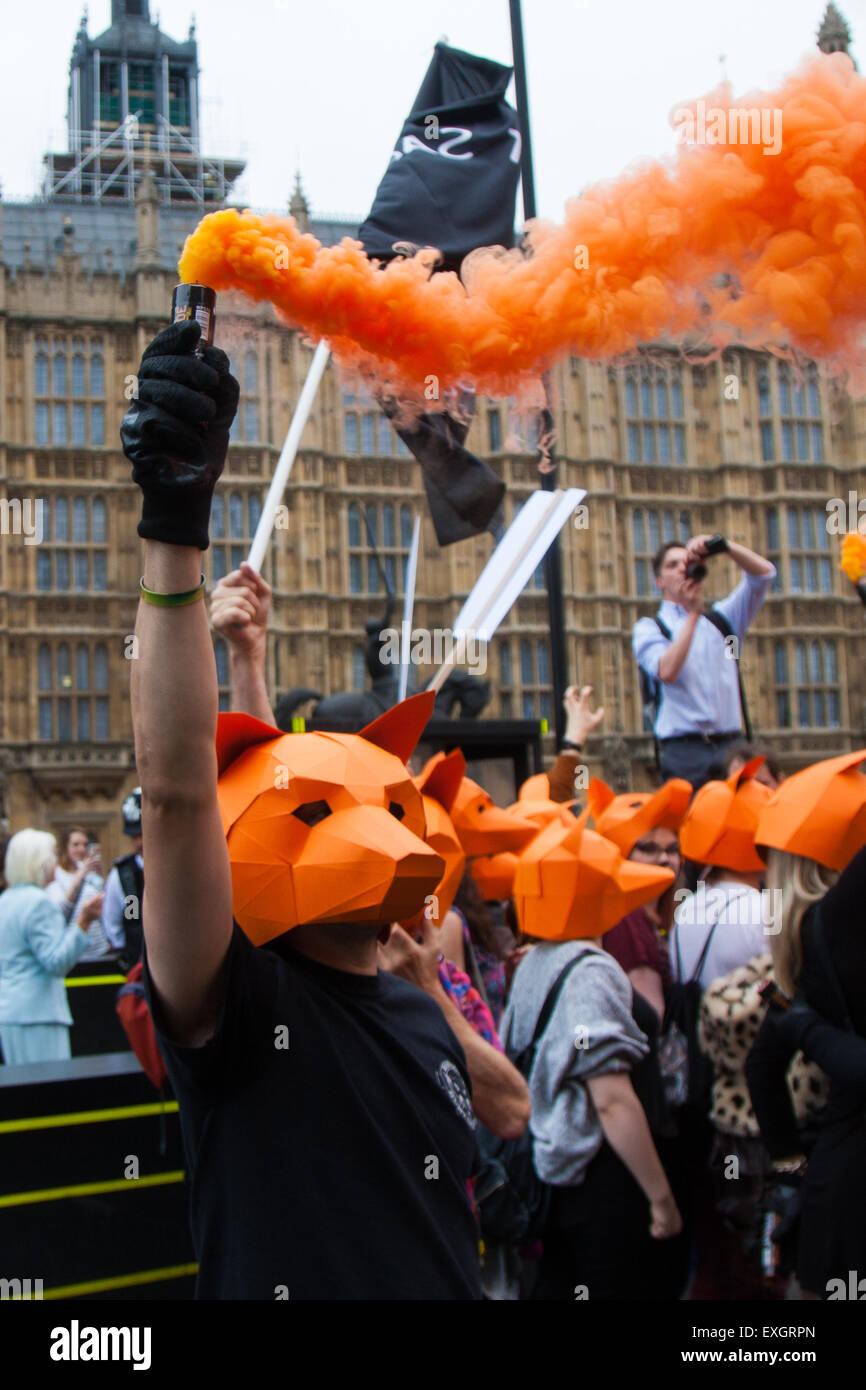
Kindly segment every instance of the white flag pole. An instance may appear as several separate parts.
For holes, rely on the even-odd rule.
[[[316,394],[330,356],[330,350],[325,340],[319,340],[280,455],[270,485],[247,560],[254,569],[260,572],[274,526],[277,510],[281,502],[301,439],[315,399]]]
[[[399,687],[399,701],[405,700],[407,694],[410,659],[409,658],[412,628],[420,531],[420,517],[415,515],[411,545],[407,561],[404,591],[403,618],[401,633],[401,669]]]

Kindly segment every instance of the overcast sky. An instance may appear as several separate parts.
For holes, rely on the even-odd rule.
[[[207,154],[243,156],[248,168],[236,188],[238,199],[256,208],[284,210],[298,166],[313,214],[365,215],[437,40],[510,63],[508,0],[200,0],[196,12],[201,80],[203,143]],[[669,114],[679,103],[713,89],[724,67],[737,95],[771,85],[813,49],[824,6],[821,0],[730,0],[712,5],[686,0],[523,0],[538,208],[541,215],[559,220],[565,200],[593,182],[614,176],[636,160],[663,155],[675,149]],[[43,151],[66,148],[65,122],[69,57],[83,6],[75,0],[2,0],[3,34],[0,56],[0,182],[7,199],[29,198],[37,192]],[[169,36],[185,39],[194,7],[186,0],[151,2]],[[840,6],[853,33],[852,50],[862,70],[866,64],[866,0],[844,0]],[[96,35],[110,23],[110,0],[90,0],[89,33]]]

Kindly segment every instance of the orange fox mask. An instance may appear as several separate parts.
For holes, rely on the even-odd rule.
[[[514,880],[514,899],[521,930],[531,936],[558,941],[598,937],[617,924],[629,912],[658,896],[675,880],[672,870],[624,859],[615,844],[585,827],[589,814],[588,808],[575,820],[572,816],[570,825],[552,820],[520,854]]]
[[[866,748],[808,766],[788,778],[773,792],[761,811],[756,832],[756,843],[812,859],[829,868],[842,871],[866,841],[866,776],[859,769],[866,758]]]
[[[230,856],[235,920],[255,944],[262,945],[301,923],[349,922],[385,924],[414,916],[442,878],[445,861],[429,844],[422,797],[405,765],[432,712],[433,694],[425,691],[388,711],[359,734],[324,733],[288,734],[243,714],[220,715],[217,734],[218,800]]]
[[[427,828],[426,843],[444,860],[445,868],[441,879],[434,889],[431,920],[439,926],[452,905],[464,872],[466,858],[449,813],[465,774],[466,763],[462,752],[456,749],[445,755],[440,753],[429,760],[421,774],[414,778],[414,783],[421,793]]]
[[[451,817],[465,853],[469,858],[511,850],[516,851],[531,840],[539,828],[532,822],[495,805],[488,793],[470,778],[464,776],[451,809]]]
[[[627,793],[617,796],[605,782],[597,778],[592,778],[587,789],[587,800],[596,831],[617,845],[623,855],[628,855],[644,834],[651,829],[664,828],[674,831],[678,830],[692,793],[691,783],[679,778],[670,779],[654,793]]]
[[[513,895],[513,886],[518,857],[514,852],[504,851],[497,854],[473,858],[470,862],[470,871],[483,900],[490,902],[494,902],[509,898]]]
[[[758,756],[724,781],[712,781],[704,784],[696,794],[682,822],[680,833],[680,843],[683,855],[697,862],[744,872],[759,872],[766,867],[755,846],[755,836],[760,814],[773,795],[769,788],[754,780],[754,775],[764,762],[764,756]]]

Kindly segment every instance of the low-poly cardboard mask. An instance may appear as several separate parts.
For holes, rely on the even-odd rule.
[[[433,694],[426,691],[389,710],[359,734],[323,733],[286,734],[244,714],[223,714],[217,723],[218,799],[230,857],[235,920],[255,944],[261,945],[302,923],[349,922],[384,924],[414,916],[442,877],[445,861],[425,842],[426,824],[421,796],[405,765],[432,712]]]
[[[596,937],[609,930],[631,911],[659,896],[675,879],[672,870],[624,859],[615,844],[587,828],[588,808],[569,825],[552,820],[520,854],[514,880],[514,899],[521,930],[531,936],[558,941]]]
[[[537,834],[538,828],[533,822],[496,806],[487,792],[471,779],[464,777],[451,809],[451,818],[467,857],[495,854],[506,850],[517,851]]]
[[[679,778],[670,779],[653,793],[627,793],[617,796],[602,779],[592,778],[587,789],[587,803],[593,818],[596,831],[616,844],[623,854],[628,855],[641,838],[651,829],[664,828],[674,831],[678,830],[692,793],[691,783]]]
[[[518,801],[527,801],[548,800],[550,796],[550,785],[548,775],[544,773],[539,773],[530,776],[521,784],[518,795]]]
[[[447,754],[432,758],[421,773],[413,780],[421,793],[427,827],[426,842],[444,861],[445,867],[442,877],[433,890],[430,918],[436,925],[440,925],[451,906],[463,876],[466,858],[449,813],[465,774],[466,762],[461,750],[455,749]]]
[[[518,857],[514,852],[505,851],[495,855],[475,857],[470,862],[470,871],[481,896],[485,901],[492,902],[500,901],[511,897],[513,893],[513,886]]]
[[[772,794],[761,810],[755,836],[758,844],[815,860],[826,867],[842,871],[866,842],[866,776],[859,769],[866,758],[866,748],[813,764],[786,779]]]
[[[681,824],[679,836],[681,849],[684,856],[697,862],[743,872],[758,872],[766,867],[756,848],[755,835],[760,814],[773,794],[769,788],[754,779],[754,774],[763,765],[764,757],[760,756],[749,761],[744,767],[724,781],[712,781],[703,785],[696,794]]]
[[[557,802],[547,797],[539,798],[522,798],[506,808],[509,814],[514,815],[521,821],[530,820],[539,830],[551,821],[556,820],[568,825],[575,820],[569,809],[575,805],[575,801]]]

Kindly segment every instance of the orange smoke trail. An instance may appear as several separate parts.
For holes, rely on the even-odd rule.
[[[780,152],[770,154],[767,143],[728,143],[680,144],[670,161],[645,165],[568,203],[563,226],[535,222],[530,229],[531,256],[491,249],[469,256],[460,273],[429,274],[429,255],[379,268],[348,238],[330,249],[298,231],[292,219],[227,210],[207,216],[187,241],[180,264],[181,278],[271,301],[285,317],[316,337],[325,336],[343,362],[363,367],[402,391],[418,395],[433,372],[441,390],[470,381],[486,395],[509,395],[565,354],[610,361],[651,340],[692,338],[713,349],[737,342],[758,348],[777,344],[816,357],[865,385],[859,342],[866,317],[866,81],[843,53],[811,58],[775,92],[733,101],[726,86],[705,99],[706,116],[736,108],[766,108],[781,130]]]

